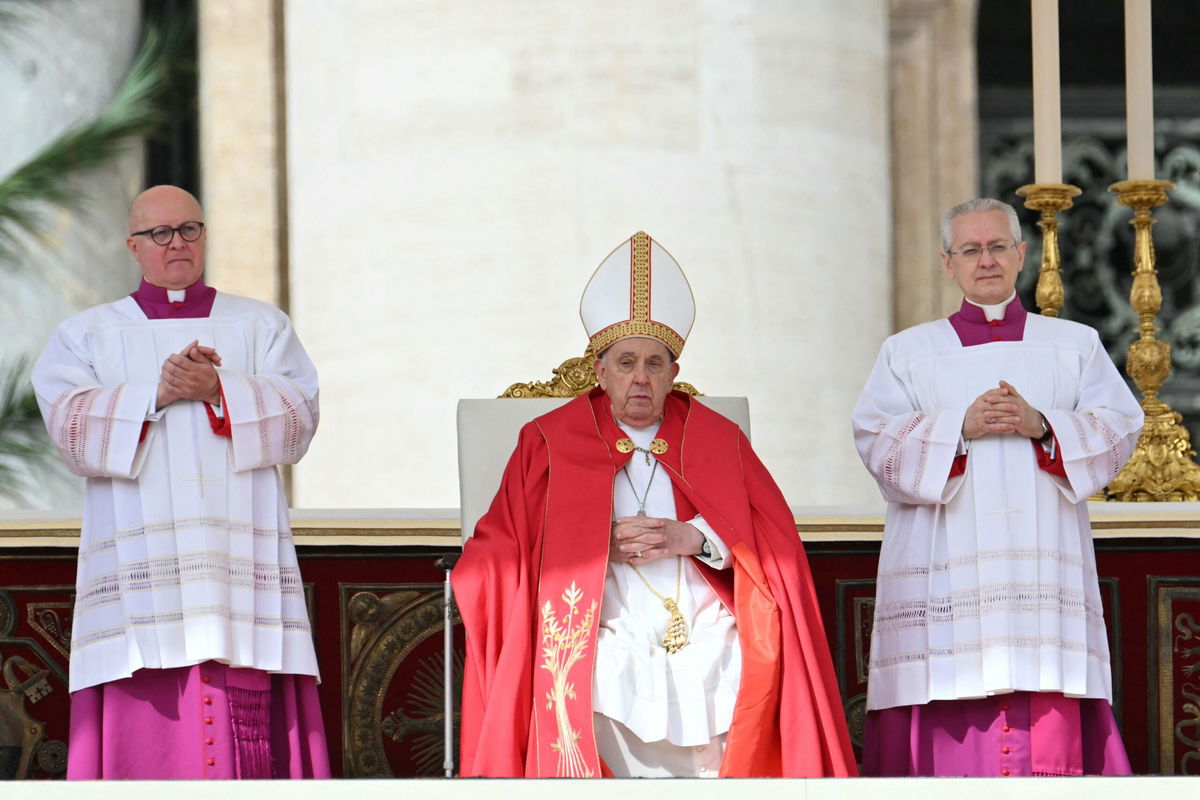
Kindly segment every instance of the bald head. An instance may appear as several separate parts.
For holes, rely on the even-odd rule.
[[[204,269],[206,233],[202,226],[196,241],[187,242],[177,229],[186,223],[203,223],[204,217],[200,204],[192,194],[178,187],[167,185],[158,185],[145,190],[134,201],[129,212],[129,235],[126,241],[129,250],[142,269],[143,276],[149,284],[168,289],[184,289],[200,280]],[[171,228],[168,244],[157,244],[149,232],[160,227]]]
[[[189,220],[204,222],[203,211],[197,199],[190,193],[178,187],[170,185],[158,185],[145,190],[137,196],[130,207],[129,218],[129,233],[158,225],[157,216],[165,211],[178,210]]]

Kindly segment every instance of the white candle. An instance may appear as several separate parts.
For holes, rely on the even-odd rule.
[[[1132,180],[1154,180],[1153,98],[1151,16],[1151,0],[1125,0],[1126,85],[1128,178]]]
[[[1033,69],[1035,184],[1062,184],[1061,156],[1061,121],[1058,32],[1058,0],[1031,0]]]

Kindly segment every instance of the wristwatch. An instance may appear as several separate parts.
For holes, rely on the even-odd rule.
[[[1039,442],[1048,442],[1052,437],[1052,431],[1048,425],[1046,419],[1043,414],[1041,417],[1042,433],[1039,438]]]
[[[701,548],[697,556],[707,559],[713,557],[708,539],[704,538],[702,542]]]

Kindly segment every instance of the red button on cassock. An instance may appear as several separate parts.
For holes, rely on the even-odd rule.
[[[211,705],[213,701],[211,697],[204,697],[202,701],[205,705]]]
[[[204,724],[208,725],[212,725],[214,721],[212,717],[205,717],[203,721],[204,721]]]
[[[216,762],[215,763],[215,759],[209,758],[206,762],[208,766],[214,766]]]
[[[216,742],[215,741],[214,739],[210,737],[211,738],[206,738],[205,743],[207,745],[212,745]]]
[[[1004,726],[1003,728],[1002,726],[1002,731],[1006,733],[1011,732],[1011,727],[1009,726]]]
[[[1006,711],[1010,710],[1010,705],[1006,704],[1005,704],[1001,706],[1002,710]]]
[[[1005,769],[1001,771],[1001,775],[1003,776],[1007,776],[1011,775],[1011,771],[1007,769]]]
[[[206,675],[202,677],[202,681],[207,684],[212,682],[212,677],[207,675]]]
[[[1007,754],[1011,753],[1011,748],[1007,747],[1003,747],[1001,751],[1003,754]],[[211,744],[211,739],[210,742]]]

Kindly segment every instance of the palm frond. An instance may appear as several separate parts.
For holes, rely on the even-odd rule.
[[[21,358],[11,365],[0,369],[0,496],[11,498],[19,497],[32,478],[28,466],[47,464],[53,454],[53,447],[44,429],[34,390],[29,381],[27,359]]]
[[[94,170],[108,162],[121,151],[129,137],[154,135],[165,119],[160,102],[168,84],[169,58],[164,49],[161,36],[153,29],[148,29],[133,63],[110,105],[96,119],[70,129],[0,183],[0,262],[12,262],[17,245],[15,234],[19,229],[35,235],[40,231],[38,208],[47,203],[70,208],[77,208],[87,199],[68,178]]]

